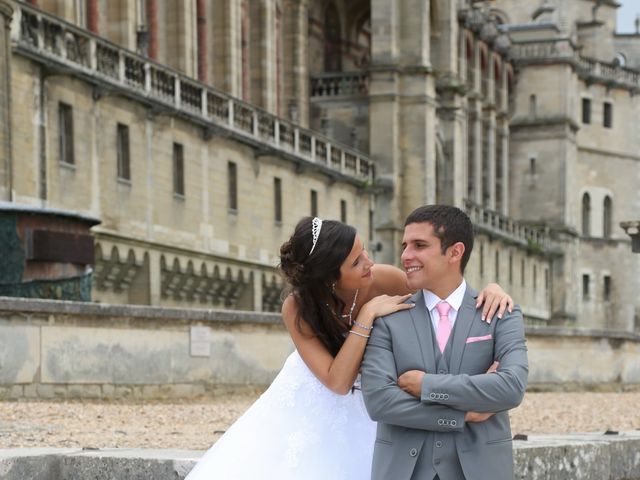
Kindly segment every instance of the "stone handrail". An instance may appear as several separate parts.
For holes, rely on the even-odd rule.
[[[350,72],[328,73],[311,76],[311,97],[329,97],[349,95],[367,95],[369,88],[369,76],[367,72]]]
[[[511,57],[516,60],[527,61],[564,60],[574,65],[580,77],[606,82],[612,82],[627,88],[640,89],[640,71],[619,65],[615,63],[602,61],[581,55],[575,51],[573,47],[567,39],[514,43],[510,50]]]
[[[31,6],[20,3],[13,19],[12,37],[15,50],[38,61],[47,61],[77,74],[118,89],[132,97],[177,111],[206,126],[223,129],[238,138],[288,157],[315,164],[358,181],[369,181],[373,179],[373,161],[356,150],[337,144],[328,138],[296,125],[189,77],[178,71],[162,65]]]
[[[465,209],[472,221],[474,225],[485,229],[497,235],[533,249],[541,251],[546,251],[551,249],[552,245],[548,235],[542,230],[525,225],[495,211],[490,210],[471,201],[465,200]]]

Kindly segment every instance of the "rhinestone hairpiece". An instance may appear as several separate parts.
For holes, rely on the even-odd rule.
[[[312,254],[316,246],[318,240],[322,225],[322,219],[318,218],[319,217],[314,217],[312,221],[312,247],[309,254],[310,255]]]

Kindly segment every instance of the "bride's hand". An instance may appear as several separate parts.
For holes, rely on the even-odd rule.
[[[391,314],[398,311],[410,309],[415,305],[412,303],[403,303],[413,294],[408,294],[406,295],[395,295],[397,296],[382,295],[375,297],[369,301],[362,307],[361,312],[364,311],[366,315],[371,317],[371,322],[375,318]]]
[[[511,314],[514,304],[513,300],[497,283],[490,283],[480,292],[477,298],[476,307],[477,308],[484,303],[481,318],[484,321],[490,324],[493,317],[497,310],[497,318],[501,319],[507,309]]]

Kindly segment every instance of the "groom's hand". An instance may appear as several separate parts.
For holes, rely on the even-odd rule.
[[[417,370],[411,370],[406,372],[399,376],[397,383],[401,389],[415,397],[420,398],[422,389],[422,382],[425,376],[425,372]]]

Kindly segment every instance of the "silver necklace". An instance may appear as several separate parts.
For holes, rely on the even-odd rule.
[[[357,289],[354,295],[353,301],[350,308],[348,313],[346,314],[342,314],[341,317],[344,318],[348,318],[349,324],[349,325],[353,325],[353,320],[352,318],[353,312],[355,308],[356,303],[358,294],[359,293],[359,289]]]

